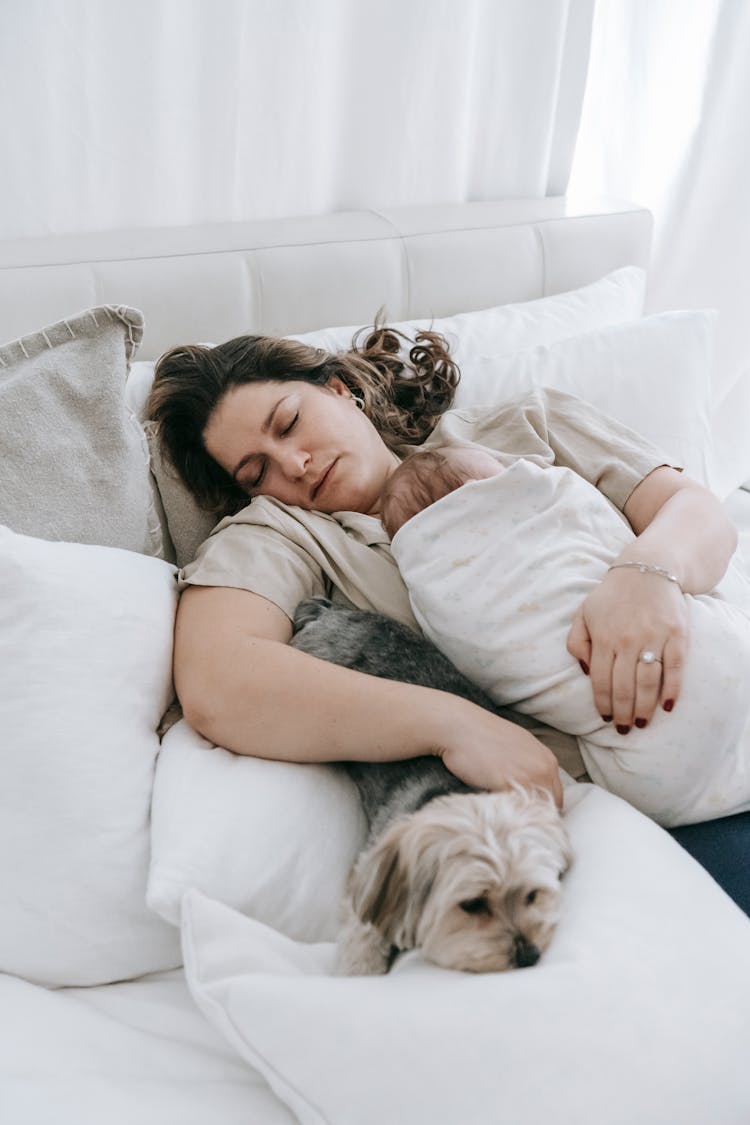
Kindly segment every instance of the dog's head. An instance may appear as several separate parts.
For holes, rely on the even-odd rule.
[[[435,799],[418,812],[394,822],[369,850],[361,855],[351,874],[350,889],[353,908],[362,921],[371,924],[398,949],[421,948],[427,958],[446,968],[478,972],[497,971],[533,965],[549,945],[560,914],[560,881],[571,860],[571,848],[562,818],[550,797],[515,789],[504,793],[456,794]]]

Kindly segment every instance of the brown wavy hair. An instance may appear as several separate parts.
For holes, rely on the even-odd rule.
[[[171,349],[158,360],[146,411],[165,455],[201,506],[217,514],[227,514],[249,503],[248,498],[229,474],[210,457],[205,448],[203,434],[213,411],[230,389],[247,383],[299,380],[322,386],[337,376],[359,400],[388,448],[421,444],[431,432],[442,414],[451,406],[460,375],[444,337],[429,330],[420,330],[413,340],[375,320],[375,324],[356,333],[349,350],[332,354],[293,340],[264,336],[244,335],[217,346],[191,345]]]

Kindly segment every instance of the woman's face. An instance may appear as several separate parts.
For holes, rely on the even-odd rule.
[[[329,513],[346,510],[378,515],[381,489],[400,461],[390,452],[365,414],[358,408],[348,389],[337,379],[322,387],[302,381],[264,382],[240,385],[229,390],[212,413],[202,435],[208,454],[231,475],[249,496],[267,495],[293,506]]]

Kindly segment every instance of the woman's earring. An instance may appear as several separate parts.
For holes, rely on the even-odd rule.
[[[354,400],[356,405],[359,409],[364,411],[364,400],[358,395],[353,394],[351,396]]]

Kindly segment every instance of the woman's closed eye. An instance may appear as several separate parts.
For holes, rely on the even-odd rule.
[[[251,492],[258,488],[262,481],[266,470],[266,464],[265,461],[258,476],[254,480],[246,482],[243,486],[247,492]]]
[[[265,475],[268,461],[264,459],[261,469],[257,476],[252,480],[244,482],[242,486],[248,493],[255,491],[261,484]],[[284,437],[291,433],[299,419],[299,412],[298,410],[283,428],[279,430],[279,437]]]
[[[297,412],[289,423],[281,432],[281,436],[285,436],[290,433],[296,424],[299,419],[299,412]]]

